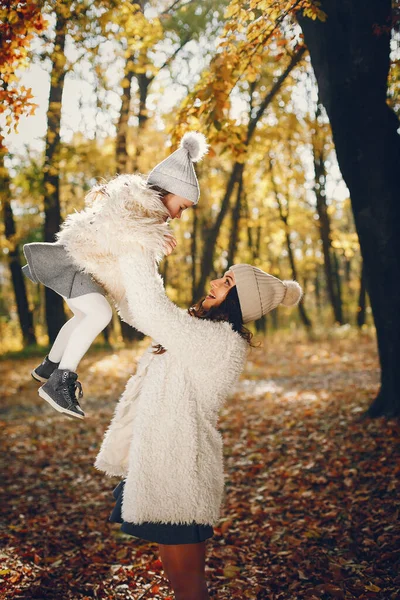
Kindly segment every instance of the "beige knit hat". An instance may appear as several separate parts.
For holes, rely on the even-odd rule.
[[[280,304],[287,306],[293,306],[298,304],[304,292],[298,282],[292,280],[286,281],[282,281],[258,268],[247,264],[237,264],[232,266],[228,269],[233,271],[235,276],[237,290],[244,323],[259,319],[260,317],[274,309]]]

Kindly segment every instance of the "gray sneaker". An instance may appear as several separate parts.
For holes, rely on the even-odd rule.
[[[43,383],[47,381],[55,369],[57,369],[60,363],[56,363],[49,360],[48,356],[46,356],[40,365],[35,368],[31,373],[31,375],[35,380]]]
[[[58,411],[82,419],[86,417],[78,402],[76,395],[77,387],[79,391],[79,398],[83,397],[83,393],[81,383],[77,381],[78,375],[71,371],[64,369],[55,369],[46,383],[39,388],[38,392],[41,398],[45,399],[50,405]]]

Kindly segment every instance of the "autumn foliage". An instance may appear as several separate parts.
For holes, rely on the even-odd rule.
[[[289,340],[274,336],[259,349],[252,350],[243,378],[222,411],[219,425],[223,436],[226,477],[226,494],[220,523],[208,544],[206,573],[211,597],[221,600],[397,600],[400,586],[399,567],[399,424],[396,420],[377,419],[368,423],[361,418],[379,384],[379,370],[375,344],[367,334],[311,343],[293,334]],[[2,455],[8,457],[2,469],[2,481],[7,491],[2,499],[3,523],[1,534],[0,598],[10,600],[167,599],[173,596],[159,560],[157,545],[127,536],[107,520],[113,506],[112,490],[119,479],[106,477],[94,469],[93,462],[118,398],[143,348],[133,351],[90,353],[82,363],[86,419],[82,424],[57,413],[37,396],[37,385],[28,374],[39,359],[0,362],[2,404]]]
[[[251,352],[245,374],[221,413],[220,427],[224,440],[226,495],[221,520],[209,545],[206,574],[212,597],[221,600],[396,600],[399,596],[399,423],[388,410],[385,418],[368,419],[365,413],[379,390],[380,373],[373,316],[359,234],[364,233],[384,282],[371,290],[383,290],[390,306],[381,308],[385,330],[397,344],[398,304],[388,285],[400,280],[385,269],[396,262],[398,234],[376,238],[378,217],[390,226],[398,222],[394,208],[371,183],[387,184],[399,170],[396,164],[385,176],[375,175],[379,159],[393,160],[386,136],[382,152],[375,151],[384,119],[371,128],[375,107],[354,136],[347,133],[377,89],[393,111],[392,125],[398,127],[400,78],[399,52],[381,54],[390,70],[386,86],[370,84],[343,101],[344,84],[355,80],[338,68],[334,106],[359,104],[348,121],[337,119],[335,133],[315,74],[304,22],[311,27],[308,40],[323,40],[337,17],[342,41],[328,45],[333,58],[329,66],[320,65],[319,78],[331,78],[338,55],[355,70],[373,66],[356,44],[360,24],[370,28],[362,37],[368,47],[393,33],[393,48],[398,45],[399,1],[279,0],[229,0],[57,1],[0,1],[0,117],[5,126],[0,137],[0,196],[3,220],[0,226],[0,361],[2,483],[0,545],[0,600],[173,600],[155,544],[133,539],[108,522],[116,479],[108,479],[93,469],[93,462],[119,396],[147,342],[130,343],[115,313],[110,327],[97,339],[107,350],[91,350],[79,366],[87,418],[80,424],[57,413],[41,400],[29,373],[44,357],[51,333],[58,333],[61,322],[43,288],[21,277],[23,243],[50,240],[67,214],[82,208],[86,190],[96,181],[111,178],[118,172],[148,172],[172,151],[185,131],[196,128],[207,135],[211,151],[196,167],[201,189],[201,202],[170,225],[178,241],[176,252],[159,264],[169,298],[184,308],[201,296],[208,282],[234,262],[249,262],[281,278],[298,279],[305,291],[304,299],[295,311],[276,310],[252,327],[263,345]],[[3,138],[16,129],[21,116],[35,113],[33,93],[22,84],[20,71],[34,60],[50,90],[41,147],[24,152],[17,146],[7,154]],[[372,147],[372,160],[359,179],[367,186],[358,206],[371,194],[374,210],[361,208],[362,228],[354,222],[354,191],[347,187],[338,152],[340,135],[345,149],[360,141],[350,159],[364,157]],[[365,24],[363,5],[377,8],[392,4],[393,15]],[[398,406],[398,353],[393,345],[388,373]],[[79,127],[68,120],[73,112],[79,113]],[[372,132],[372,144],[360,140]],[[316,48],[314,59],[326,56]],[[377,260],[383,248],[388,256]]]
[[[0,94],[0,115],[5,114],[6,132],[16,128],[20,117],[24,114],[33,115],[37,106],[33,101],[31,90],[19,85],[19,79],[16,70],[27,66],[27,60],[30,44],[35,34],[41,33],[47,27],[47,22],[42,13],[42,3],[29,0],[2,0],[0,4],[0,81],[1,85]],[[0,136],[0,145],[4,137]]]
[[[263,65],[269,61],[280,62],[289,62],[291,56],[295,53],[303,43],[293,33],[289,35],[281,26],[288,21],[293,25],[293,18],[300,9],[310,18],[324,21],[326,17],[319,0],[287,0],[283,2],[268,0],[250,0],[246,2],[231,0],[225,14],[226,22],[223,29],[217,51],[211,61],[208,69],[204,71],[200,80],[181,105],[178,115],[180,126],[174,133],[176,140],[188,123],[200,122],[206,127],[211,141],[221,143],[222,147],[228,146],[236,160],[244,163],[246,148],[244,132],[229,116],[231,106],[230,95],[241,80],[252,83],[259,80]]]

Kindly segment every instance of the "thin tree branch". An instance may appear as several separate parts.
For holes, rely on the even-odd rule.
[[[306,50],[306,46],[302,46],[298,51],[292,58],[289,64],[285,70],[274,84],[269,92],[261,103],[255,116],[251,121],[249,125],[247,136],[247,141],[248,143],[253,134],[257,124],[264,112],[266,108],[269,104],[285,80],[292,70],[298,63],[300,61]]]
[[[181,4],[182,0],[175,0],[171,6],[164,11],[159,15],[159,18],[171,14],[171,12],[177,5]],[[190,0],[187,2],[182,6],[186,6],[192,3],[197,0]],[[182,8],[180,7],[178,6],[178,8]]]
[[[253,50],[250,54],[247,62],[245,66],[241,70],[239,74],[228,95],[229,97],[238,82],[245,72],[247,68],[250,64],[253,57],[257,52],[261,45],[265,46],[267,41],[271,38],[277,28],[280,24],[288,15],[292,11],[296,9],[299,4],[300,4],[301,0],[295,0],[294,4],[287,9],[276,21],[273,28],[264,39],[263,39],[255,46]],[[259,31],[256,37],[262,37]],[[269,19],[266,19],[267,24]]]
[[[177,55],[190,40],[192,39],[190,34],[188,34],[181,45],[177,48],[171,56],[167,58],[163,65],[159,68],[159,71],[168,66],[173,60]]]

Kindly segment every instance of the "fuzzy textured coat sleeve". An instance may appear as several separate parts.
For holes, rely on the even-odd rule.
[[[125,316],[128,310],[130,324],[160,344],[187,368],[207,396],[207,390],[217,401],[219,395],[224,396],[236,381],[237,376],[243,368],[247,353],[247,343],[238,333],[234,332],[230,324],[226,322],[215,322],[190,316],[187,311],[178,307],[167,296],[153,255],[149,252],[140,252],[122,256],[119,260],[121,277],[126,293]]]

